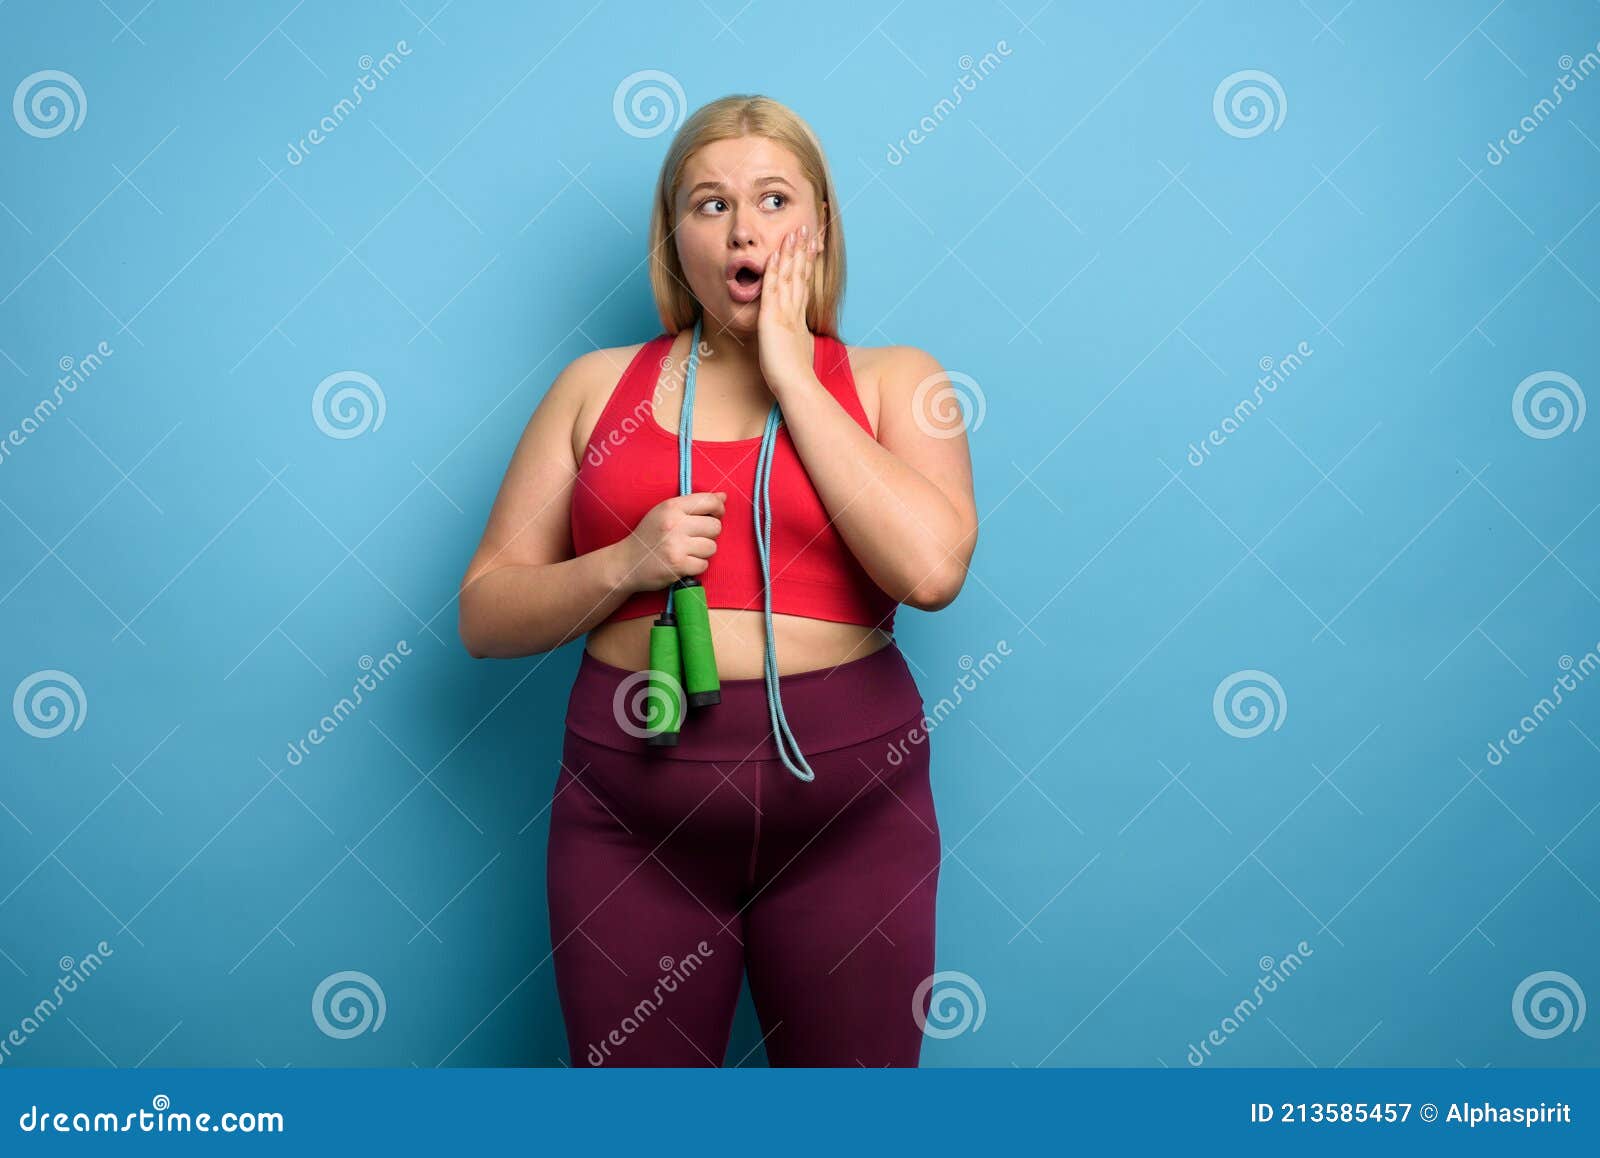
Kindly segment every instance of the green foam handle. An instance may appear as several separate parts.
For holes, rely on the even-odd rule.
[[[646,708],[646,728],[649,733],[648,742],[653,745],[676,745],[685,713],[679,634],[672,615],[663,613],[652,625],[649,642],[650,664]]]
[[[695,577],[684,577],[673,585],[673,602],[689,707],[701,707],[720,703],[720,682],[712,640],[705,588]]]

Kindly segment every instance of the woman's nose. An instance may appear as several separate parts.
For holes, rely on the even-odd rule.
[[[731,214],[731,223],[730,228],[731,238],[737,245],[747,246],[759,243],[759,235],[754,226],[753,220],[748,211],[740,209]]]

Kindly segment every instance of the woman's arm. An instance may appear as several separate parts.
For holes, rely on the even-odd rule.
[[[952,602],[961,589],[976,543],[978,525],[965,423],[959,407],[928,406],[926,399],[943,402],[944,370],[932,356],[915,347],[890,347],[883,350],[879,381],[880,413],[876,440],[853,419],[813,374],[778,394],[786,425],[814,487],[845,542],[874,581],[889,595],[920,610],[937,611]]]
[[[534,412],[512,456],[480,542],[463,578],[459,596],[458,631],[467,650],[475,658],[511,658],[550,651],[600,623],[637,588],[631,585],[628,539],[578,557],[570,557],[570,504],[577,471],[572,445],[574,423],[587,387],[609,367],[602,350],[575,358],[558,376]]]
[[[628,586],[627,561],[622,557],[625,541],[553,564],[502,564],[474,577],[470,571],[462,589],[459,628],[463,643],[474,658],[516,658],[551,651],[603,622],[635,589]]]
[[[669,498],[653,507],[630,534],[610,545],[573,557],[570,531],[571,499],[579,467],[574,453],[575,425],[584,397],[616,380],[619,367],[609,351],[595,350],[574,360],[557,378],[531,418],[512,457],[480,542],[461,584],[457,628],[468,653],[477,658],[513,658],[550,651],[600,624],[635,591],[662,589],[681,576],[703,574],[715,549],[725,508],[724,492],[702,492]]]

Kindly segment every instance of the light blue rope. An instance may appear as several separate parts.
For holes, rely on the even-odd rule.
[[[680,496],[689,495],[692,489],[692,417],[699,349],[702,329],[701,319],[697,316],[693,334],[678,427],[679,459],[679,480]],[[665,612],[670,615],[673,611],[673,585],[668,585]]]
[[[778,744],[780,758],[787,769],[802,781],[812,781],[815,776],[790,728],[782,706],[773,622],[770,571],[770,539],[771,527],[770,478],[777,428],[783,422],[780,407],[775,401],[768,414],[758,455],[752,505],[756,538],[763,581],[765,642],[764,680],[772,729]],[[692,492],[692,414],[703,319],[696,317],[679,421],[679,483],[681,496]],[[669,586],[666,611],[672,611],[672,590]],[[793,748],[792,760],[787,750]]]
[[[756,491],[758,502],[753,503],[758,549],[763,578],[765,633],[766,637],[765,672],[767,698],[774,734],[777,738],[780,756],[786,768],[803,781],[811,781],[815,776],[789,726],[782,705],[775,652],[770,575],[770,547],[771,515],[769,485],[776,431],[782,420],[780,408],[775,402],[768,416],[758,457]],[[794,757],[792,761],[785,749],[785,741],[793,748]]]

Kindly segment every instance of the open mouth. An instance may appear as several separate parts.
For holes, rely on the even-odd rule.
[[[755,301],[761,296],[764,281],[763,270],[747,263],[739,266],[726,281],[729,296],[736,302],[746,305]]]

